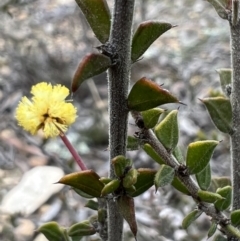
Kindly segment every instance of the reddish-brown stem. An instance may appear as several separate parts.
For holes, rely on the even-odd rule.
[[[81,169],[82,170],[88,170],[88,169],[79,155],[75,149],[69,141],[65,134],[63,133],[61,133],[60,136],[62,140],[70,152],[77,163]]]

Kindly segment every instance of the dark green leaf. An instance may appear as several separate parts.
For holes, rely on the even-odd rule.
[[[106,43],[109,37],[110,31],[111,21],[111,17],[110,13],[109,8],[106,1],[104,0],[76,0],[77,3],[80,8],[85,16],[88,22],[94,33],[101,43]]]
[[[152,21],[147,21],[140,24],[133,37],[132,44],[132,53],[131,57],[133,62],[135,62],[146,51],[153,42],[165,32],[174,27],[170,24],[165,22],[154,21],[150,20]]]
[[[190,195],[190,193],[184,184],[175,176],[171,184],[172,184],[173,187],[179,191],[187,195]]]
[[[122,155],[118,155],[120,156],[117,156],[112,159],[112,163],[114,170],[116,176],[122,178],[125,174],[127,169],[131,168],[132,164],[132,161],[131,160],[126,158],[126,157]]]
[[[92,77],[102,73],[106,71],[111,65],[111,59],[106,56],[102,54],[96,53],[92,53],[87,55],[86,55],[83,59],[79,64],[73,78],[72,82],[71,89],[73,93],[77,91],[77,90],[84,81]]]
[[[173,152],[174,157],[176,158],[178,162],[184,164],[185,163],[185,159],[182,153],[182,151],[180,147],[178,146],[177,145]]]
[[[212,121],[219,130],[225,133],[231,134],[233,132],[232,127],[232,109],[230,101],[228,98],[220,97],[211,97],[213,98],[208,98],[200,99],[204,104],[208,111]]]
[[[60,179],[58,183],[61,183],[79,189],[85,193],[92,196],[96,197],[100,197],[101,196],[101,192],[104,186],[104,184],[99,180],[100,178],[94,171],[90,170],[86,170],[84,171],[78,172],[69,174]]]
[[[236,210],[235,210],[231,212],[231,222],[233,226],[238,227],[240,224],[240,209]]]
[[[214,235],[217,229],[218,224],[214,221],[213,221],[208,232],[208,239]]]
[[[85,205],[85,207],[87,207],[93,210],[98,210],[98,206],[100,206],[97,204],[99,203],[93,200],[89,200]]]
[[[89,220],[84,220],[86,221],[83,221],[79,223],[77,223],[71,226],[68,231],[68,235],[71,237],[78,236],[87,236],[95,234],[96,232],[95,228],[93,227]]]
[[[166,163],[164,161],[157,153],[149,144],[145,144],[143,147],[143,150],[155,161],[161,165]]]
[[[127,150],[130,151],[139,150],[140,148],[141,140],[138,138],[136,138],[132,136],[128,136],[127,141]]]
[[[128,98],[128,107],[130,110],[141,111],[145,111],[167,103],[181,103],[177,98],[170,94],[169,90],[164,89],[160,86],[154,82],[144,77],[143,77],[135,83],[130,92]]]
[[[178,124],[177,116],[178,112],[177,110],[172,110],[155,128],[155,133],[159,141],[164,145],[166,149],[170,151],[175,149],[176,145],[177,147],[178,139],[179,135]]]
[[[220,142],[213,140],[209,140],[205,141],[199,141],[192,143],[189,144],[187,151],[186,165],[187,165],[190,175],[192,174],[196,174],[200,172],[205,169],[209,162],[211,158],[215,148],[218,144]]]

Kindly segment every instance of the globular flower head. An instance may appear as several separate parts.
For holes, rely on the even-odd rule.
[[[67,130],[68,126],[72,124],[75,120],[77,116],[77,111],[73,104],[65,101],[65,99],[69,94],[69,90],[65,87],[61,85],[51,86],[53,85],[43,82],[33,86],[31,90],[32,98],[30,99],[24,96],[21,100],[16,110],[16,117],[18,124],[28,131],[32,134],[36,134],[38,130],[42,129],[44,134],[45,138],[58,136],[58,135]]]

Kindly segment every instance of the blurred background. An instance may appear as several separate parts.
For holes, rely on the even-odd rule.
[[[99,44],[74,0],[1,0],[0,5],[0,204],[0,241],[46,241],[44,237],[36,232],[39,225],[51,221],[56,221],[61,225],[67,227],[88,218],[93,212],[84,206],[86,201],[68,188],[55,183],[64,175],[78,170],[66,148],[59,138],[45,139],[41,136],[32,136],[18,127],[14,117],[17,104],[23,95],[29,96],[29,91],[34,84],[44,81],[54,84],[61,84],[70,87],[72,77],[80,60],[89,52],[97,52],[96,48]],[[219,18],[212,6],[205,0],[180,0],[176,1],[160,0],[137,0],[134,19],[134,31],[141,21],[150,20],[165,21],[177,26],[164,34],[154,43],[144,55],[142,60],[132,66],[131,85],[144,76],[162,84],[187,105],[179,108],[180,145],[185,151],[188,144],[197,139],[212,139],[223,140],[216,150],[210,163],[215,176],[230,176],[229,140],[227,136],[219,133],[212,123],[204,107],[198,99],[208,96],[210,91],[220,91],[219,79],[216,69],[230,67],[230,51],[228,22]],[[191,198],[182,195],[171,187],[167,186],[155,193],[154,187],[136,199],[136,214],[139,228],[137,241],[169,241],[206,240],[210,223],[209,218],[203,215],[186,231],[181,228],[181,222],[185,215],[194,209],[195,205]],[[67,136],[82,156],[88,167],[94,170],[101,176],[107,175],[108,165],[108,153],[106,149],[108,145],[107,80],[106,72],[85,82],[73,97],[74,103],[78,109],[78,120],[68,131]],[[159,167],[143,151],[132,151],[127,155],[134,160],[135,167]],[[134,240],[126,223],[124,240],[129,241]],[[137,129],[134,125],[134,121],[129,118],[129,133],[133,134]],[[91,236],[82,240],[90,241],[98,240],[97,236]],[[113,0],[107,0],[112,11]],[[176,106],[166,108],[178,108]]]

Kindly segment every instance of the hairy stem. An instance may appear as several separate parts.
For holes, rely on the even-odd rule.
[[[126,150],[127,132],[128,118],[127,97],[130,78],[131,56],[131,42],[132,22],[134,6],[134,0],[115,0],[114,7],[113,17],[109,42],[108,43],[112,53],[112,58],[114,65],[109,69],[108,74],[109,105],[110,124],[109,128],[110,170],[110,177],[114,178],[114,172],[111,163],[111,159],[118,155],[126,155]],[[116,206],[116,202],[114,200],[110,200],[108,204],[108,241],[122,241],[123,224],[123,220]]]
[[[231,153],[232,175],[233,197],[232,210],[240,209],[240,26],[239,22],[233,26],[230,24],[231,36],[231,40],[232,74],[232,90],[231,97],[233,117],[232,122],[232,127],[234,132],[231,136]],[[237,238],[232,238],[231,241],[235,241],[240,240]]]

